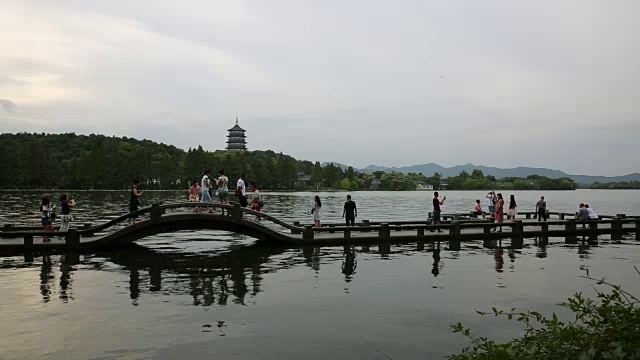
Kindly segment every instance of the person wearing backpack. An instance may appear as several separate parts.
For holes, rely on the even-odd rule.
[[[257,212],[261,212],[262,208],[264,205],[264,201],[262,195],[257,188],[254,184],[251,188],[253,192],[250,204],[251,204],[251,209]],[[258,221],[260,221],[262,217],[258,216]]]

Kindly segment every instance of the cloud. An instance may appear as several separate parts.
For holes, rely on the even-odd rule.
[[[10,101],[5,99],[0,99],[0,104],[5,111],[12,114],[14,113],[15,108],[17,108],[17,105]]]
[[[249,136],[249,147],[282,151],[308,160],[335,161],[361,167],[374,163],[398,166],[432,162],[450,165],[469,162],[495,166],[531,165],[596,174],[605,169],[599,163],[606,162],[608,175],[640,170],[637,163],[611,161],[608,152],[626,132],[600,131],[597,144],[606,150],[589,156],[589,161],[570,161],[566,150],[579,133],[588,138],[597,125],[609,129],[639,121],[640,72],[636,71],[640,50],[628,35],[640,31],[635,15],[640,9],[639,2],[622,0],[603,9],[598,0],[565,0],[548,5],[533,1],[511,2],[488,0],[481,3],[408,0],[393,8],[383,1],[321,2],[280,1],[267,3],[256,0],[239,2],[186,0],[177,4],[173,1],[7,0],[0,17],[0,96],[20,104],[20,112],[6,113],[14,132],[34,126],[43,131],[76,131],[145,137],[187,148],[200,144],[209,149],[224,148],[226,131],[238,115]],[[543,143],[545,157],[532,157],[532,145]],[[625,151],[640,152],[640,143],[625,144]]]

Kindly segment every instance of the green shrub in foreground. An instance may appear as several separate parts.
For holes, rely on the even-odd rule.
[[[514,339],[505,343],[498,343],[489,339],[472,335],[470,330],[459,323],[452,325],[453,333],[461,333],[470,339],[472,347],[463,349],[461,354],[452,355],[447,358],[454,360],[483,359],[577,359],[581,360],[600,359],[640,359],[640,315],[639,300],[616,285],[600,280],[597,284],[611,287],[610,292],[602,292],[596,289],[597,300],[583,297],[581,293],[576,294],[566,302],[559,305],[573,311],[576,319],[568,323],[560,322],[555,313],[549,319],[534,311],[524,312],[516,312],[514,308],[507,312],[493,308],[489,314],[496,316],[505,316],[509,319],[523,323],[526,331],[523,337]],[[487,312],[477,311],[481,315],[487,315]]]

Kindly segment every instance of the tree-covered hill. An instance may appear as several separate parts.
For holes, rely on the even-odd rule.
[[[299,161],[289,156],[268,151],[234,152],[223,151],[207,152],[200,147],[186,151],[172,146],[149,141],[99,135],[53,134],[0,134],[0,188],[39,188],[125,189],[129,187],[133,179],[142,180],[144,188],[185,188],[190,181],[199,179],[206,168],[216,173],[223,168],[231,180],[235,180],[242,172],[246,172],[250,180],[265,188],[280,189],[292,189],[297,181],[299,172],[312,173],[315,164],[308,161]]]
[[[127,189],[135,178],[140,180],[144,189],[187,189],[191,181],[200,179],[205,169],[211,169],[215,176],[222,168],[233,183],[242,173],[246,173],[250,183],[257,184],[259,188],[277,190],[310,190],[319,187],[324,189],[365,190],[375,189],[396,191],[415,190],[418,182],[434,185],[434,189],[446,188],[456,190],[517,189],[576,189],[576,183],[567,178],[555,179],[534,175],[523,178],[516,177],[497,179],[493,176],[486,176],[478,169],[441,179],[439,174],[429,177],[422,174],[378,171],[368,174],[356,172],[352,167],[297,160],[290,156],[270,151],[205,151],[201,146],[187,151],[171,146],[150,141],[99,135],[51,134],[19,134],[0,134],[0,188],[62,188],[85,189]],[[300,177],[300,173],[308,175]]]

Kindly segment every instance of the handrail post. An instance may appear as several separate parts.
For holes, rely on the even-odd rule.
[[[636,240],[640,240],[640,220],[636,220],[634,223],[635,226]]]
[[[313,226],[311,225],[305,225],[305,229],[303,233],[303,239],[306,240],[313,240],[314,238],[314,233]]]
[[[7,231],[8,232],[12,230],[13,226],[13,224],[9,223],[5,223],[3,227],[3,231]]]
[[[390,231],[389,224],[387,223],[383,223],[381,224],[380,225],[378,237],[386,239],[390,238]]]
[[[577,239],[576,235],[577,227],[576,220],[574,219],[569,219],[565,225],[565,233],[566,231],[565,239],[565,243],[568,244],[575,244],[577,243]]]
[[[238,221],[242,221],[243,214],[239,203],[234,203],[232,208],[231,215],[233,220]]]
[[[623,231],[622,219],[624,219],[625,215],[626,214],[616,214],[617,217],[611,225],[612,230],[611,239],[614,240],[622,240],[622,229]]]
[[[524,228],[522,220],[516,220],[513,225],[512,227],[512,231],[513,233],[511,247],[513,248],[517,248],[519,249],[523,247],[524,237]]]
[[[531,214],[530,213],[526,213],[525,216],[526,219],[531,219]]]
[[[25,235],[24,238],[24,245],[33,245],[33,235]]]
[[[417,232],[417,236],[420,237],[424,237],[425,235],[425,229],[421,227],[418,227]]]
[[[558,216],[559,216],[559,220],[564,220],[565,218],[565,214],[563,213],[559,213]]]
[[[453,225],[450,229],[449,232],[450,235],[460,235],[461,233],[461,229],[460,222],[455,220],[450,223]]]
[[[344,238],[346,239],[350,239],[351,235],[351,229],[348,229],[344,231]]]
[[[298,227],[302,226],[301,225],[299,221],[294,221],[293,224],[293,226]],[[294,234],[300,234],[301,232],[297,230],[293,229],[291,229],[291,233]]]
[[[153,204],[152,204],[150,212],[152,222],[156,222],[160,221],[161,213],[160,207],[159,203],[155,203]]]
[[[363,221],[363,226],[365,227],[369,227],[370,225],[370,221],[368,220],[363,220],[362,223]],[[366,229],[368,230],[361,230],[364,232],[368,232],[371,230]]]
[[[593,221],[589,223],[589,236],[588,240],[589,244],[597,244],[598,231],[598,219],[597,221]]]
[[[74,247],[74,246],[79,244],[80,242],[80,238],[76,228],[69,228],[65,237],[65,244],[69,247]]]

